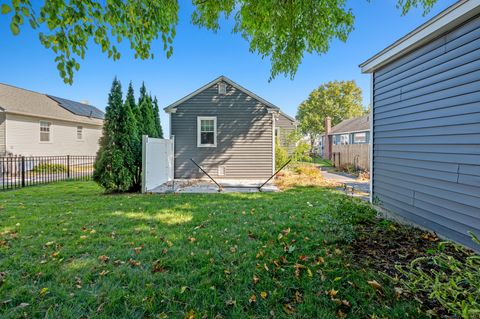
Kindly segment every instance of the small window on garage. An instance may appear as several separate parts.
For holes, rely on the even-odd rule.
[[[221,82],[219,83],[218,84],[218,94],[223,95],[227,94],[226,93],[226,83]]]
[[[40,141],[43,142],[50,142],[51,140],[50,131],[51,123],[47,121],[40,121]]]
[[[217,141],[217,132],[216,117],[197,117],[197,147],[216,147]]]
[[[77,140],[83,140],[83,127],[81,126],[77,126]]]

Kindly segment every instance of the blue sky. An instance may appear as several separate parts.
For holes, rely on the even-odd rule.
[[[41,46],[35,33],[28,27],[24,27],[17,37],[10,33],[8,18],[0,15],[0,36],[2,43],[0,50],[1,71],[0,82],[79,101],[86,100],[104,110],[112,79],[115,75],[121,80],[125,90],[129,81],[133,82],[137,94],[141,82],[145,81],[148,90],[159,99],[160,106],[164,107],[177,100],[220,75],[224,75],[280,107],[288,114],[294,116],[299,105],[311,91],[323,83],[334,80],[355,80],[363,90],[364,104],[369,105],[369,75],[361,74],[358,65],[456,1],[440,0],[428,15],[422,16],[422,10],[413,10],[403,17],[396,7],[396,0],[351,0],[349,4],[356,17],[355,28],[346,43],[334,41],[327,55],[306,55],[294,79],[279,76],[269,83],[270,61],[248,51],[248,43],[237,34],[231,34],[232,21],[223,22],[221,31],[213,33],[190,24],[192,8],[189,1],[180,0],[180,19],[174,44],[174,54],[169,60],[165,58],[160,41],[154,44],[155,60],[136,60],[126,44],[121,47],[122,58],[114,63],[96,47],[92,46],[75,77],[73,85],[64,84],[57,72],[53,53]],[[162,126],[168,130],[168,117],[161,111]]]

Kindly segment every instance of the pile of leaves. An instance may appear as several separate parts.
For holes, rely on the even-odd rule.
[[[295,164],[289,166],[278,174],[275,182],[277,186],[281,189],[288,189],[293,187],[304,186],[314,186],[335,187],[340,186],[329,181],[325,180],[319,168],[314,165],[310,164]]]
[[[450,242],[441,242],[436,235],[419,229],[384,220],[376,220],[375,222],[363,225],[358,237],[351,243],[353,259],[366,268],[373,269],[385,275],[397,284],[395,290],[399,297],[412,298],[416,299],[424,311],[434,317],[449,318],[453,315],[465,318],[478,318],[480,314],[480,256],[476,255],[471,251]]]

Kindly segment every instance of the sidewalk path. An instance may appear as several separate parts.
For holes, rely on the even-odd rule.
[[[338,189],[342,190],[355,197],[359,197],[363,200],[369,200],[369,196],[370,188],[369,181],[359,180],[354,176],[344,173],[339,172],[335,172],[330,168],[326,167],[322,167],[321,169],[323,177],[327,180],[343,184],[345,186]]]

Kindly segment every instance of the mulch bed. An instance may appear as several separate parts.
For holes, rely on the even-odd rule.
[[[393,278],[401,278],[402,274],[394,266],[408,266],[413,260],[417,258],[431,255],[437,248],[440,240],[435,234],[411,227],[394,223],[382,223],[380,219],[373,223],[360,226],[358,238],[351,243],[353,261],[366,268],[372,269],[385,274]],[[435,299],[430,299],[427,293],[421,293],[412,297],[421,303],[421,308],[430,314],[442,318],[452,318],[445,308]],[[468,250],[463,251],[454,249],[452,245],[448,245],[443,252],[454,257],[459,260],[465,260],[468,255]]]

